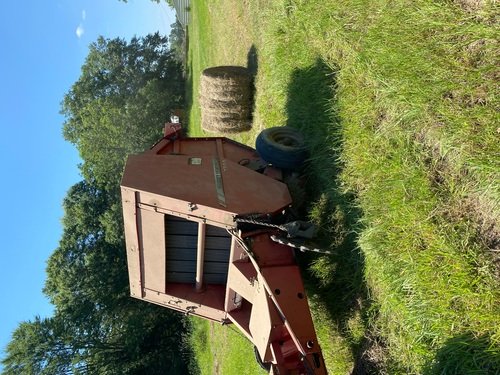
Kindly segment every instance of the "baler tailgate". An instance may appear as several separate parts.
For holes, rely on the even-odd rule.
[[[169,128],[165,138],[144,154],[129,156],[121,185],[131,295],[136,298],[158,304],[189,315],[195,315],[225,324],[233,322],[254,345],[259,356],[269,366],[271,374],[327,374],[317,341],[299,269],[292,248],[275,242],[270,238],[278,233],[281,225],[258,226],[251,219],[244,222],[240,218],[259,217],[271,222],[286,223],[287,212],[292,202],[287,186],[281,182],[282,171],[267,165],[252,149],[225,138],[179,138],[179,127]]]

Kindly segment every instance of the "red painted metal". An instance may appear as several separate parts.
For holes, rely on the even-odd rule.
[[[314,329],[301,276],[291,248],[272,241],[269,236],[276,233],[276,229],[244,229],[238,227],[235,218],[242,215],[261,214],[271,217],[278,216],[293,203],[286,185],[282,183],[280,171],[270,168],[258,172],[249,166],[263,164],[253,149],[223,137],[205,138],[182,138],[180,124],[166,124],[164,138],[146,152],[128,158],[121,185],[131,296],[189,314],[220,322],[235,324],[255,346],[262,360],[271,365],[270,374],[326,374],[324,362]],[[192,278],[192,282],[167,282],[169,252],[174,250],[168,247],[165,233],[166,215],[198,223],[193,248],[181,250],[182,258],[178,262],[194,272],[182,276]],[[209,244],[205,237],[208,225],[227,229],[231,235],[230,247],[212,250],[218,260],[217,266],[228,269],[225,285],[205,283],[211,260],[207,258]]]

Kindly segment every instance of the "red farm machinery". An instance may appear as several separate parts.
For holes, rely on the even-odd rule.
[[[131,296],[184,313],[224,324],[234,324],[253,343],[258,361],[271,374],[327,374],[314,328],[300,271],[295,259],[294,248],[298,238],[310,237],[312,228],[303,222],[289,220],[292,199],[284,178],[291,168],[301,163],[306,156],[301,136],[288,127],[265,129],[257,139],[257,150],[223,137],[193,138],[183,136],[181,124],[166,124],[163,138],[148,151],[128,157],[121,187]]]

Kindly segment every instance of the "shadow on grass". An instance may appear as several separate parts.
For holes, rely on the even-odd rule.
[[[254,80],[257,75],[258,71],[258,56],[256,47],[253,43],[247,54],[247,67],[249,71],[253,78]]]
[[[339,333],[349,342],[355,362],[352,374],[376,373],[380,364],[370,355],[366,355],[378,340],[365,338],[366,332],[356,336],[351,333],[350,322],[357,318],[362,331],[367,331],[368,323],[367,313],[369,305],[364,277],[364,258],[357,245],[362,213],[355,204],[353,195],[341,191],[338,175],[343,170],[340,161],[342,146],[341,124],[337,113],[336,92],[336,71],[327,66],[324,61],[318,59],[314,65],[294,72],[288,90],[287,112],[288,116],[288,126],[300,129],[306,137],[310,151],[310,157],[305,167],[307,198],[310,219],[319,227],[318,240],[320,248],[331,250],[333,255],[318,255],[305,254],[298,259],[309,270],[305,276],[306,286],[315,294],[326,308]]]
[[[471,333],[467,333],[447,340],[444,344],[438,351],[434,361],[427,365],[423,373],[424,375],[439,374],[500,374],[500,350],[497,344],[492,343],[490,337],[486,336],[481,336],[477,337]]]
[[[252,44],[247,54],[247,68],[251,76],[251,101],[252,111],[251,109],[252,117],[255,110],[255,100],[256,92],[255,81],[258,71],[258,55],[256,47],[254,44]]]

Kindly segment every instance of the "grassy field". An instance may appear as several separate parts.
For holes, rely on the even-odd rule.
[[[193,319],[193,332],[190,338],[190,344],[196,354],[196,363],[193,363],[192,373],[209,374],[230,374],[253,375],[265,375],[267,372],[261,369],[255,360],[253,348],[249,343],[246,338],[241,335],[234,326],[227,326],[223,327],[215,323],[199,319]]]
[[[500,158],[498,11],[494,1],[441,0],[429,1],[349,0],[323,1],[289,0],[200,0],[192,2],[189,38],[188,72],[190,109],[189,130],[192,135],[202,135],[197,94],[200,74],[205,67],[219,65],[247,65],[255,75],[255,110],[252,130],[236,138],[251,145],[261,128],[286,124],[303,130],[312,154],[307,164],[308,217],[321,227],[320,241],[334,255],[301,257],[315,323],[330,373],[447,374],[500,374],[500,259]],[[195,331],[207,340],[197,348],[201,374],[259,373],[248,366],[243,373],[236,369],[239,362],[254,362],[251,347],[238,334],[225,327],[199,324]],[[234,345],[239,355],[226,351]]]

